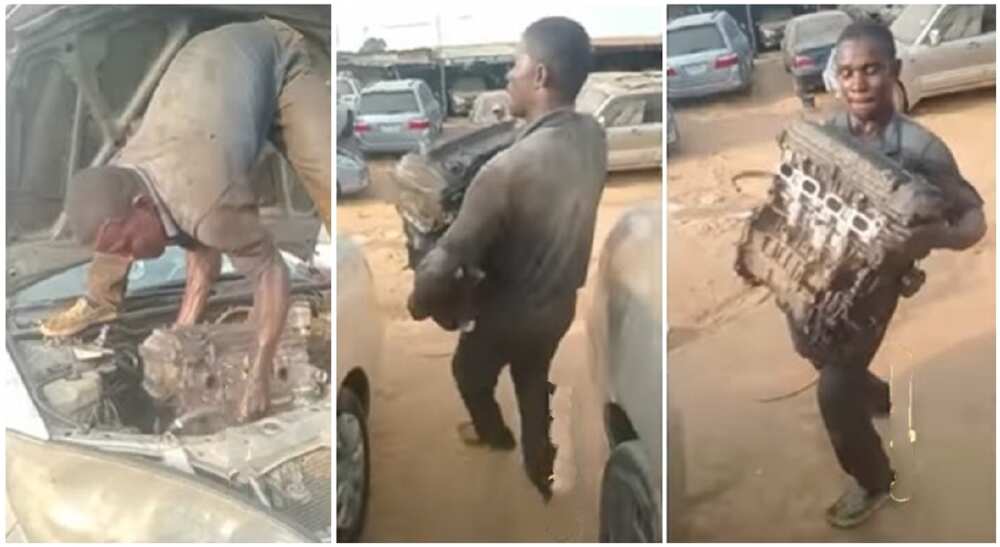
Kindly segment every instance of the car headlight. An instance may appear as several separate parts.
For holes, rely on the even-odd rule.
[[[309,534],[260,510],[234,493],[196,477],[184,476],[139,460],[108,454],[59,442],[45,442],[8,430],[6,436],[6,485],[8,502],[27,540],[34,542],[294,542],[316,541]]]

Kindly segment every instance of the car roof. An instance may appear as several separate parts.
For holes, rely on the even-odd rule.
[[[585,87],[598,89],[610,96],[645,93],[662,92],[662,84],[663,76],[661,71],[644,71],[640,72],[592,72],[585,83]]]
[[[391,80],[379,81],[371,84],[364,89],[362,93],[393,91],[399,91],[414,90],[422,81],[418,79],[402,79],[400,80]]]
[[[795,17],[789,21],[789,24],[801,24],[799,23],[815,20],[819,20],[829,18],[846,18],[850,19],[850,16],[845,12],[838,10],[825,10],[817,12],[800,15]]]
[[[686,27],[702,25],[715,22],[723,17],[726,12],[722,11],[715,11],[713,12],[689,15],[680,17],[669,22],[667,26],[667,30],[674,30]]]

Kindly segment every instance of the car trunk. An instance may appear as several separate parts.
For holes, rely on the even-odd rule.
[[[668,31],[668,65],[674,72],[669,79],[670,87],[677,89],[705,87],[731,79],[733,70],[738,70],[738,64],[723,63],[724,66],[717,66],[717,61],[731,53],[721,33],[715,24],[697,26]]]

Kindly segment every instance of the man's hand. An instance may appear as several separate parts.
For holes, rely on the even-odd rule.
[[[247,388],[240,402],[238,410],[238,420],[242,423],[247,423],[265,416],[269,409],[270,401],[270,380],[271,366],[262,366],[256,361],[252,366]]]

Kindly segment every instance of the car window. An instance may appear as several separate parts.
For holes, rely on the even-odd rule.
[[[351,85],[346,81],[338,80],[337,85],[337,92],[338,96],[353,95],[354,91]]]
[[[434,98],[427,85],[422,83],[417,86],[417,91],[420,96],[420,100],[424,108],[425,109],[429,108],[431,104],[434,100]]]
[[[893,22],[890,29],[896,39],[906,44],[914,44],[920,35],[940,6],[928,4],[908,5]]]
[[[948,6],[935,23],[933,27],[939,31],[942,43],[975,36],[981,31],[983,6]]]
[[[723,19],[724,23],[723,24],[726,28],[725,30],[731,39],[736,40],[741,36],[741,32],[735,21],[731,18],[728,17]]]
[[[638,125],[642,123],[644,113],[646,106],[646,100],[642,97],[628,97],[613,100],[604,110],[602,115],[604,119],[604,123],[606,127],[625,127]]]
[[[662,94],[652,94],[644,97],[645,107],[644,109],[642,123],[647,124],[662,123]]]
[[[726,48],[726,44],[718,27],[714,24],[706,24],[672,30],[667,33],[667,53],[669,57],[685,55]]]
[[[592,86],[585,86],[582,91],[578,94],[575,105],[577,111],[583,113],[594,114],[604,103],[607,99],[608,95],[602,91]]]
[[[360,114],[394,114],[401,113],[420,112],[415,93],[410,90],[404,90],[402,91],[377,91],[364,93],[361,98],[359,110]]]
[[[852,21],[846,14],[839,13],[817,18],[811,18],[800,22],[796,25],[795,36],[802,36],[802,42],[807,42],[811,44],[832,43],[836,41],[840,34]],[[798,43],[794,41],[790,44],[794,45]]]

